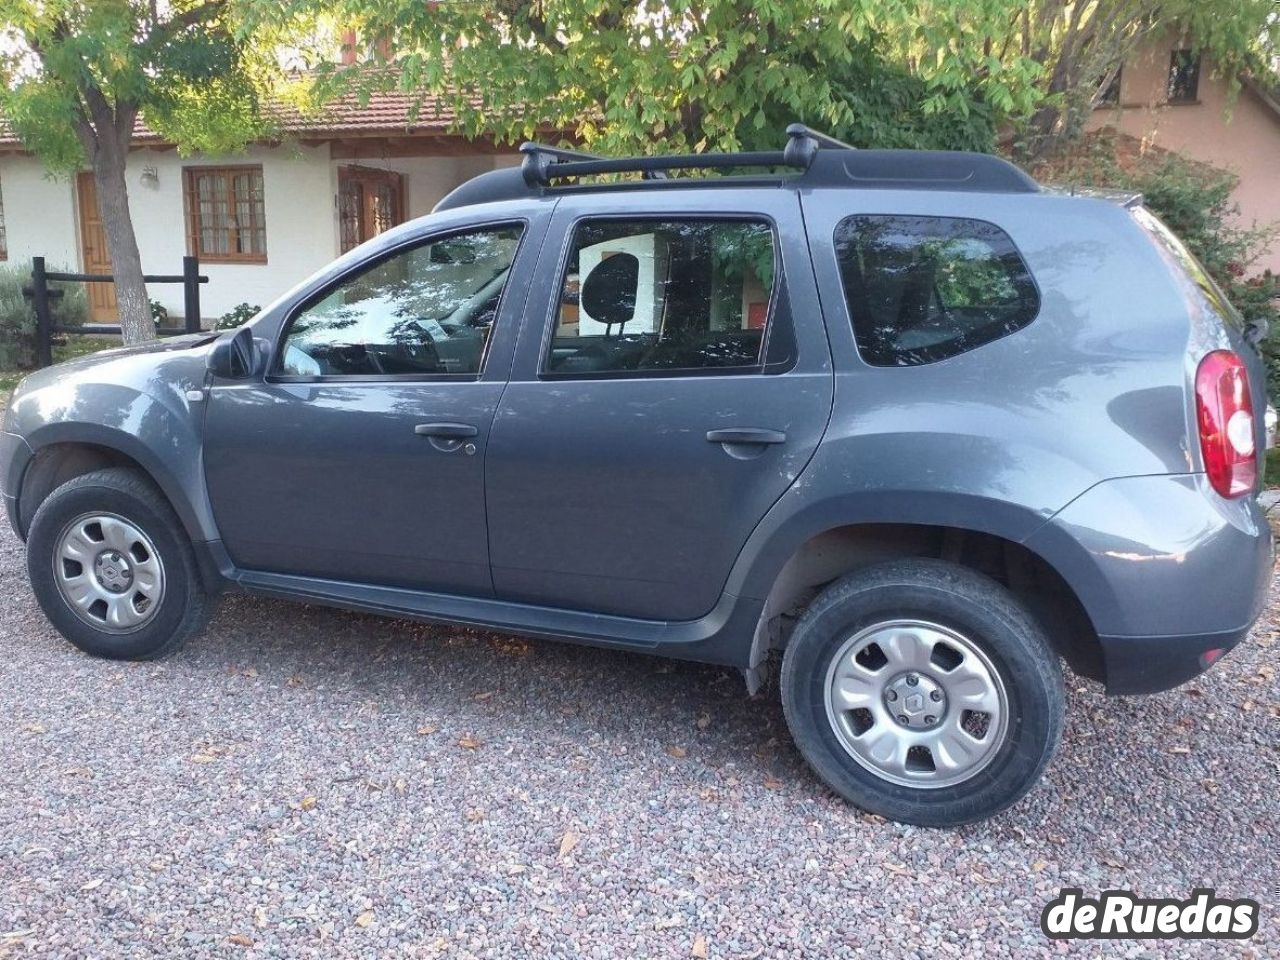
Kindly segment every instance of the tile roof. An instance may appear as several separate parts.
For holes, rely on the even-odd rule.
[[[426,135],[434,136],[461,136],[450,131],[456,117],[451,105],[440,98],[428,97],[421,102],[416,118],[411,122],[410,113],[415,97],[401,92],[373,93],[363,106],[354,95],[339,97],[314,113],[304,113],[291,104],[280,102],[270,105],[267,110],[278,132],[286,136],[332,138],[350,134],[365,136],[378,133],[401,136]],[[137,145],[162,144],[168,142],[139,118],[135,123],[133,143]],[[0,147],[22,146],[20,141],[7,124],[0,120]]]

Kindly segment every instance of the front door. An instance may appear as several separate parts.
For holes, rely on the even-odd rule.
[[[339,189],[340,247],[342,254],[404,221],[404,193],[402,176],[396,172],[358,166],[345,166],[338,169]]]
[[[795,195],[774,189],[718,194],[706,209],[679,191],[618,193],[607,217],[594,216],[599,201],[589,195],[561,199],[529,302],[512,377],[493,424],[487,468],[491,560],[496,593],[502,599],[656,620],[692,620],[709,612],[719,598],[733,563],[751,531],[808,463],[826,426],[834,381],[808,253]]]
[[[96,186],[93,173],[88,171],[78,173],[76,181],[83,269],[86,274],[111,274],[112,268],[105,229],[97,199]],[[118,318],[114,283],[86,283],[85,287],[89,303],[91,321],[95,323],[116,323]]]
[[[232,561],[244,569],[478,596],[491,595],[482,468],[491,422],[506,379],[514,337],[510,314],[519,312],[534,253],[520,254],[523,225],[507,223],[410,244],[355,268],[315,292],[290,311],[278,352],[264,380],[215,384],[210,394],[205,443],[205,470],[213,513]]]

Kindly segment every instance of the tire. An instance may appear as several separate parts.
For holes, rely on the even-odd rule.
[[[954,826],[990,817],[1019,800],[1041,776],[1059,741],[1064,709],[1063,681],[1058,659],[1038,622],[1006,588],[975,571],[936,559],[913,559],[877,565],[837,581],[815,599],[800,620],[785,651],[780,683],[785,716],[797,747],[820,778],[850,803],[895,821],[931,827]]]
[[[170,654],[202,629],[207,620],[211,601],[202,583],[190,541],[172,507],[148,477],[133,469],[109,468],[75,477],[55,489],[38,508],[27,535],[27,567],[35,595],[47,618],[67,640],[88,654],[115,660],[150,660]]]

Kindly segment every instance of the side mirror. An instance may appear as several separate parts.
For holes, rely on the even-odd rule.
[[[611,327],[616,324],[625,324],[633,319],[637,300],[638,286],[639,260],[633,253],[619,252],[601,261],[587,276],[582,285],[580,300],[581,307],[590,318]]]
[[[251,329],[242,326],[231,336],[220,339],[214,346],[209,358],[209,368],[215,377],[234,380],[245,379],[253,375],[256,367],[254,338]]]

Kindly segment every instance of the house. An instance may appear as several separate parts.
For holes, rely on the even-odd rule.
[[[1226,80],[1217,74],[1210,59],[1193,53],[1177,35],[1164,34],[1148,39],[1126,60],[1089,120],[1088,131],[1110,127],[1139,140],[1233,172],[1240,180],[1234,194],[1242,226],[1280,224],[1280,92],[1256,78],[1245,78],[1239,94],[1232,101]],[[1280,241],[1253,268],[1280,272]]]
[[[396,224],[427,213],[442,196],[475,174],[516,162],[515,151],[448,133],[453,117],[445,107],[428,101],[411,123],[408,97],[381,93],[362,108],[352,99],[339,101],[319,116],[281,115],[278,141],[257,143],[234,157],[184,157],[140,122],[126,169],[131,211],[145,273],[180,273],[183,254],[195,254],[210,282],[201,289],[201,311],[206,324],[239,303],[264,305],[346,250]],[[44,256],[49,266],[91,273],[111,272],[92,176],[88,171],[71,178],[52,178],[11,134],[0,133],[0,257],[24,265],[34,256]],[[115,321],[114,289],[109,284],[88,284],[93,322]],[[176,317],[183,313],[181,285],[153,285],[148,292]]]

